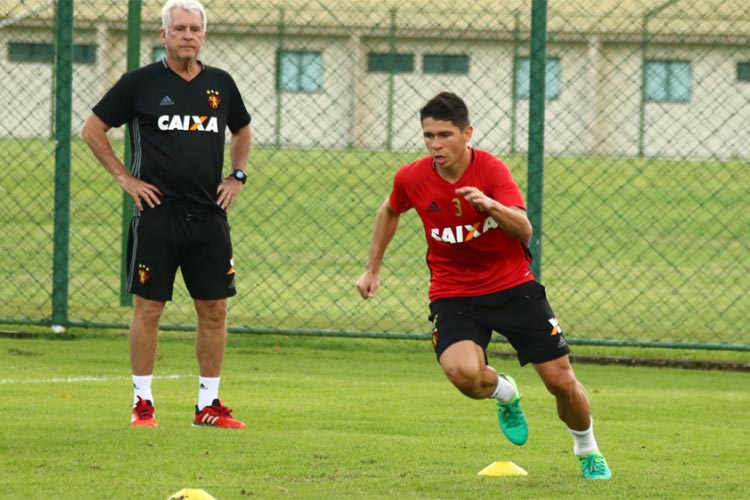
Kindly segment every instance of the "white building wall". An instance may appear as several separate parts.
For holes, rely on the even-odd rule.
[[[398,53],[414,54],[414,71],[410,73],[399,73],[393,76],[392,121],[391,149],[402,151],[423,150],[418,110],[432,97],[442,91],[452,91],[461,96],[467,103],[475,130],[473,145],[498,152],[509,150],[511,141],[512,46],[508,44],[478,42],[436,41],[401,41],[396,49]],[[388,52],[389,48],[385,42],[370,41],[362,44],[360,69],[359,98],[368,112],[361,115],[355,143],[367,148],[382,149],[387,145],[389,101],[389,75],[385,73],[367,73],[367,54],[371,52]],[[425,54],[442,54],[465,54],[470,56],[469,74],[427,74],[423,72],[422,59]]]
[[[8,27],[0,31],[0,72],[6,111],[3,115],[0,136],[17,138],[50,137],[53,128],[54,104],[53,96],[54,80],[54,65],[46,63],[19,63],[10,61],[8,43],[15,42],[37,41],[41,43],[53,43],[52,34],[47,30],[24,30]]]
[[[232,73],[253,117],[254,144],[264,146],[337,149],[351,147],[379,150],[390,148],[397,151],[421,151],[423,147],[417,111],[431,97],[441,90],[452,90],[466,99],[475,128],[474,145],[501,155],[511,153],[514,135],[516,152],[527,151],[528,99],[519,99],[512,117],[514,46],[512,40],[450,40],[398,39],[396,52],[414,54],[414,72],[394,75],[391,100],[388,74],[367,72],[367,54],[390,51],[389,41],[381,37],[287,35],[282,39],[284,50],[320,51],[324,62],[323,89],[317,93],[276,93],[276,55],[281,39],[274,34],[228,33],[209,31],[201,59]],[[639,147],[642,56],[639,43],[612,43],[593,36],[588,42],[549,42],[547,55],[561,59],[560,97],[546,101],[545,153],[549,155],[637,156]],[[676,158],[750,158],[750,82],[737,82],[736,67],[738,61],[750,61],[750,47],[738,45],[652,45],[648,47],[648,59],[686,60],[691,62],[692,84],[689,103],[649,102],[644,106],[643,143],[645,156]],[[3,137],[50,137],[53,126],[54,65],[46,63],[10,63],[7,46],[12,41],[53,43],[51,31],[10,26],[0,29],[0,62],[4,96],[13,103],[13,112],[5,115],[0,132]],[[72,131],[77,135],[91,107],[126,69],[126,32],[101,25],[75,31],[75,44],[97,44],[96,64],[74,64]],[[423,74],[423,54],[467,54],[470,58],[469,75]],[[162,45],[153,25],[142,32],[141,65],[151,62],[153,48]],[[520,56],[528,55],[526,44],[521,44]]]
[[[593,112],[593,119],[592,131],[594,138],[592,145],[594,154],[605,156],[638,156],[638,120],[641,95],[641,57],[638,47],[634,45],[619,45],[603,44],[599,59],[598,79],[595,86],[599,90],[596,99],[596,107]]]
[[[737,82],[736,65],[738,61],[750,61],[750,49],[738,49],[734,47],[670,47],[649,51],[648,58],[678,59],[691,62],[692,82],[690,100],[684,103],[654,102],[647,103],[645,117],[645,156],[682,158],[686,157],[702,159],[718,158],[747,157],[750,152],[748,125],[750,125],[750,85],[746,82]]]

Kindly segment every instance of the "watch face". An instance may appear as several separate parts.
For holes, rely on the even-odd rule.
[[[237,179],[239,180],[243,180],[246,178],[246,174],[245,172],[240,170],[235,170],[232,175]]]

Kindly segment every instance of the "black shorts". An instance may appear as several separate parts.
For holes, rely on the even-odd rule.
[[[128,245],[128,288],[129,292],[151,300],[171,300],[176,273],[179,267],[187,288],[193,299],[210,300],[221,299],[236,295],[233,257],[229,226],[225,214],[213,208],[169,204],[146,210],[131,220]]]
[[[493,330],[506,337],[517,353],[518,360],[522,366],[528,363],[541,363],[562,357],[570,352],[561,328],[547,300],[544,287],[536,281],[530,281],[509,289],[487,295],[472,297],[440,298],[430,304],[430,319],[433,323],[432,336],[433,347],[438,358],[451,344],[464,340],[471,340],[486,350],[490,342]]]

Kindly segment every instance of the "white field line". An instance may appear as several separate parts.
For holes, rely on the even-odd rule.
[[[131,376],[116,376],[112,377],[108,376],[97,377],[89,376],[81,376],[77,377],[68,377],[37,379],[0,379],[0,385],[5,384],[35,384],[58,383],[101,382],[106,382],[120,380],[131,380]],[[197,375],[180,375],[175,374],[171,375],[154,376],[153,379],[178,379],[192,377],[197,377]]]

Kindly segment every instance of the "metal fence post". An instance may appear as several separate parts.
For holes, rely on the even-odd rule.
[[[545,77],[546,73],[547,0],[533,0],[532,5],[530,61],[529,133],[528,142],[528,195],[527,206],[529,218],[533,228],[533,232],[529,247],[533,257],[532,271],[537,279],[541,281],[542,263],[542,215],[543,193],[544,148]]]
[[[388,79],[387,114],[387,129],[386,148],[389,152],[393,150],[393,124],[394,104],[395,80],[397,53],[397,24],[396,26],[397,11],[396,7],[390,10],[390,24],[388,41],[389,45],[389,53],[391,57],[391,67],[389,68]]]
[[[129,228],[133,210],[133,201],[127,193],[123,193],[122,202],[122,224],[121,257],[120,302],[121,306],[132,306],[133,299],[128,290],[127,257],[127,244]],[[141,18],[141,0],[129,0],[128,7],[127,71],[137,69],[140,65]],[[124,159],[126,168],[130,168],[131,160],[130,135],[129,128],[126,128]]]
[[[274,146],[279,149],[282,145],[281,138],[281,132],[282,110],[283,105],[282,100],[282,93],[281,70],[282,57],[285,49],[285,9],[282,7],[279,8],[278,36],[278,45],[276,54],[275,81],[275,102],[274,125]]]
[[[638,126],[638,156],[641,158],[645,156],[645,110],[647,99],[647,90],[646,92],[647,80],[646,70],[647,62],[647,50],[651,39],[648,26],[650,20],[672,5],[680,0],[667,0],[667,1],[648,10],[643,14],[641,24],[641,87],[639,107]]]
[[[55,200],[54,207],[52,324],[54,330],[63,330],[68,321],[69,267],[70,213],[70,190],[72,87],[73,33],[73,0],[61,0],[57,3],[56,22],[55,94]]]
[[[511,92],[511,126],[510,151],[512,155],[518,153],[517,136],[517,114],[518,102],[517,87],[519,51],[521,46],[520,25],[520,11],[514,12],[513,37],[513,54]]]

